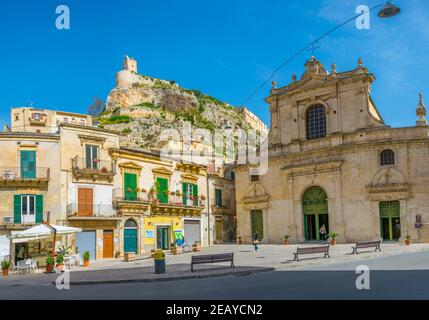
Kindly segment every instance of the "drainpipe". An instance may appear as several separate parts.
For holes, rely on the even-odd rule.
[[[208,230],[208,244],[209,246],[211,245],[211,241],[210,224],[210,202],[209,185],[209,173],[207,172],[206,180],[207,190],[207,212]]]

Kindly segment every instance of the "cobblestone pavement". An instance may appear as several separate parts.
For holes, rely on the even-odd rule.
[[[74,267],[70,275],[71,282],[110,281],[153,280],[157,278],[163,280],[167,278],[184,279],[192,277],[203,277],[239,274],[246,274],[274,269],[280,271],[307,270],[335,270],[337,264],[350,262],[350,271],[354,262],[409,253],[424,252],[429,252],[429,244],[414,244],[407,246],[397,243],[386,243],[381,246],[382,252],[371,251],[355,255],[351,255],[352,244],[339,244],[330,248],[330,258],[305,258],[299,262],[293,262],[293,253],[298,245],[260,245],[261,251],[255,252],[253,246],[229,244],[208,247],[197,253],[190,252],[175,256],[167,253],[166,258],[167,273],[163,275],[155,275],[152,258],[146,256],[138,257],[135,261],[126,262],[121,259],[111,259],[92,261],[90,268]],[[234,251],[235,269],[229,268],[226,264],[204,265],[198,265],[194,274],[190,270],[191,255],[223,253]],[[50,284],[57,278],[59,274],[45,274],[40,270],[37,274],[17,275],[12,275],[5,279],[0,278],[0,285],[8,284],[13,285]],[[312,245],[307,244],[298,246],[303,247]],[[320,257],[319,253],[314,257]]]

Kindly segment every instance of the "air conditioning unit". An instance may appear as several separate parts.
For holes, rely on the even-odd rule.
[[[8,224],[13,224],[14,222],[13,216],[8,216],[10,217],[5,217],[3,218],[3,222],[5,225]]]
[[[3,174],[3,179],[14,179],[15,177],[15,173],[11,171],[4,171]]]

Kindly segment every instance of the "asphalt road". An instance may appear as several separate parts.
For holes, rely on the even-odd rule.
[[[210,300],[251,299],[249,300],[280,299],[337,299],[429,299],[429,252],[408,254],[327,266],[324,272],[314,267],[310,269],[291,271],[276,271],[251,275],[163,282],[85,285],[72,286],[69,290],[59,290],[51,284],[41,282],[8,285],[0,281],[0,299],[105,299],[196,300],[206,299]],[[357,290],[356,285],[356,278],[360,275],[355,273],[356,266],[364,264],[369,267],[369,290]]]

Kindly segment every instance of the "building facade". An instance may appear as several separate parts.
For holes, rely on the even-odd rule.
[[[269,171],[263,176],[250,176],[250,165],[236,168],[236,194],[237,200],[238,236],[249,242],[256,230],[264,243],[280,243],[286,234],[290,236],[289,240],[294,243],[323,240],[319,229],[324,225],[328,232],[337,232],[339,242],[351,242],[378,239],[389,241],[401,241],[408,235],[416,242],[429,242],[429,167],[423,164],[429,161],[429,131],[425,117],[426,112],[421,95],[417,110],[418,120],[415,126],[402,128],[392,128],[385,124],[371,97],[371,83],[376,79],[363,65],[360,58],[356,69],[346,72],[337,72],[335,64],[329,73],[322,64],[313,57],[305,65],[306,70],[300,80],[293,76],[291,84],[281,88],[273,87],[267,100],[271,116],[271,131],[269,137]]]

